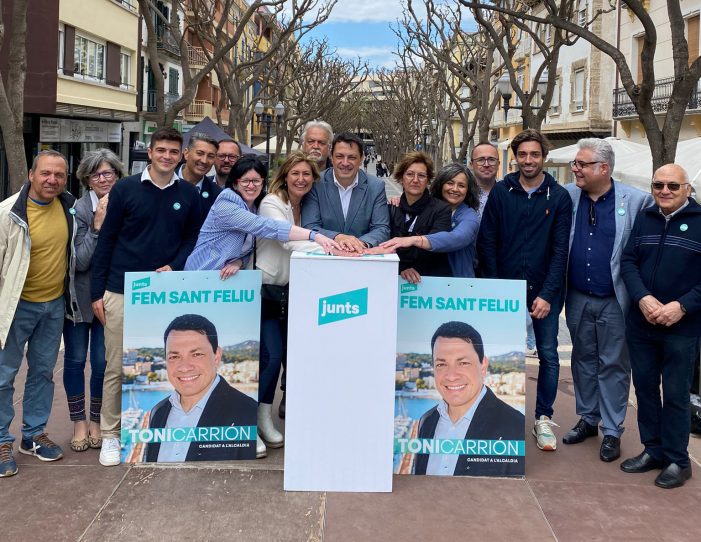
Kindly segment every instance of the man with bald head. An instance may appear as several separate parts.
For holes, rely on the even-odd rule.
[[[622,462],[621,469],[632,474],[662,469],[654,482],[659,488],[681,487],[691,476],[691,466],[687,449],[690,429],[689,394],[698,338],[701,334],[701,207],[691,197],[691,186],[686,172],[679,165],[667,164],[655,172],[651,185],[655,205],[647,208],[638,215],[621,260],[621,273],[633,304],[626,323],[626,337],[631,356],[632,375],[638,403],[638,425],[644,450],[638,455]]]

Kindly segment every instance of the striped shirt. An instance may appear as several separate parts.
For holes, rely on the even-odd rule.
[[[288,222],[275,220],[259,216],[250,211],[242,198],[233,189],[225,189],[215,201],[201,229],[195,248],[187,260],[184,270],[219,270],[227,263],[242,258],[245,264],[253,248],[252,237],[256,236],[285,242],[289,241],[289,233],[292,225]]]

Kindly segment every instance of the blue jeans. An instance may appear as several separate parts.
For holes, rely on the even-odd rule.
[[[91,323],[74,323],[66,318],[64,323],[63,332],[65,350],[63,380],[68,402],[70,419],[74,421],[81,421],[86,419],[85,406],[85,369],[89,346],[91,371],[90,384],[90,420],[99,423],[104,375],[106,365],[104,339],[104,328],[96,317]]]
[[[528,313],[526,315],[527,319],[527,325],[526,332],[527,330],[526,342],[526,346],[528,350],[532,350],[536,348],[535,337],[533,327],[533,322],[531,317]]]
[[[286,357],[287,339],[287,321],[279,318],[272,318],[270,319],[262,319],[261,328],[260,361],[259,394],[259,403],[268,404],[272,404],[274,399],[275,391],[283,359]]]
[[[553,304],[550,313],[543,319],[533,319],[533,328],[535,335],[536,348],[539,360],[539,366],[535,415],[536,419],[543,415],[553,418],[553,405],[556,397],[559,378],[558,336],[560,307]]]
[[[0,352],[0,444],[13,442],[14,438],[9,433],[10,425],[14,417],[13,399],[14,391],[14,381],[24,357],[24,348],[28,343],[27,358],[28,368],[23,398],[23,418],[22,435],[26,440],[43,433],[51,411],[54,391],[53,374],[59,350],[64,317],[64,301],[62,297],[52,301],[36,303],[20,300],[13,319],[4,348]]]
[[[689,465],[688,447],[690,427],[690,388],[694,365],[696,358],[698,338],[654,332],[640,328],[629,321],[626,331],[627,342],[631,355],[632,376],[638,403],[638,423],[641,441],[647,453],[655,459],[678,464],[681,468]],[[660,382],[662,387],[662,396],[660,396]]]

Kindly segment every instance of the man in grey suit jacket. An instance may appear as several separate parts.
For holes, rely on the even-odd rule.
[[[566,186],[574,204],[574,214],[570,236],[570,250],[567,281],[566,318],[572,339],[572,369],[577,411],[581,419],[563,438],[564,444],[575,444],[597,434],[600,421],[604,437],[600,450],[600,460],[608,462],[620,457],[620,437],[623,431],[630,384],[630,362],[625,340],[624,321],[630,306],[630,299],[620,274],[620,258],[638,213],[653,203],[651,195],[611,179],[615,157],[611,145],[603,139],[587,138],[579,141],[576,159],[570,163],[576,182]]]
[[[327,169],[322,179],[316,183],[303,202],[302,215],[302,222],[305,228],[314,230],[336,240],[345,250],[359,252],[387,240],[390,233],[388,209],[384,182],[360,170],[363,161],[364,145],[360,138],[351,133],[340,133],[334,137],[331,149],[332,168]]]

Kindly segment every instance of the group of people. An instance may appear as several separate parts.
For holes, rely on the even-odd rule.
[[[619,459],[632,367],[643,453],[620,464],[626,473],[661,469],[656,485],[676,488],[692,475],[688,454],[689,390],[701,332],[701,228],[687,175],[677,164],[664,166],[654,173],[650,195],[612,180],[615,156],[606,140],[580,139],[576,158],[570,164],[576,182],[563,186],[543,169],[550,145],[541,132],[525,129],[509,143],[519,170],[497,182],[500,158],[493,144],[481,143],[472,148],[469,167],[454,163],[435,171],[431,158],[421,150],[408,152],[391,173],[404,189],[401,197],[387,201],[384,182],[362,170],[365,146],[358,135],[334,132],[325,121],[312,121],[304,127],[299,151],[289,155],[268,184],[268,166],[255,157],[243,156],[233,140],[217,141],[202,133],[191,134],[184,153],[182,135],[169,127],[154,132],[148,150],[151,163],[142,173],[126,177],[116,155],[105,149],[86,154],[77,172],[87,191],[77,202],[65,189],[68,172],[66,158],[56,151],[40,151],[21,191],[0,204],[0,298],[4,309],[0,323],[0,477],[17,473],[10,424],[13,418],[13,384],[27,346],[28,372],[24,395],[21,452],[49,462],[62,457],[62,450],[45,432],[53,396],[52,374],[63,333],[65,345],[64,381],[74,433],[70,445],[75,452],[101,447],[99,463],[107,466],[119,464],[124,273],[129,271],[218,270],[223,280],[244,268],[260,270],[263,275],[257,457],[284,444],[284,435],[273,425],[272,404],[281,369],[283,394],[278,413],[284,418],[290,252],[319,250],[341,256],[397,252],[401,277],[414,284],[424,276],[480,277],[524,280],[539,362],[533,435],[540,450],[553,451],[557,446],[553,417],[559,377],[558,343],[559,315],[564,305],[573,343],[572,368],[579,422],[561,440],[571,445],[602,432],[601,461]],[[186,374],[188,400],[171,401],[175,415],[183,415],[218,386],[213,370],[210,379]],[[89,420],[86,413],[84,370],[89,349],[91,366]]]

